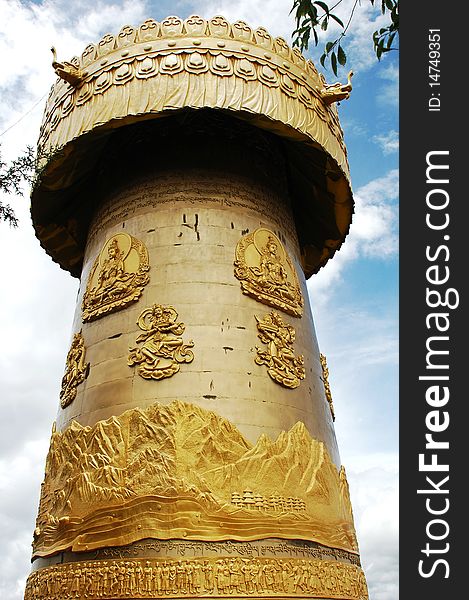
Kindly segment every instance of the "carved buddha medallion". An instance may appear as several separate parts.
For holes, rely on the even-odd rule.
[[[138,300],[145,286],[149,281],[149,263],[147,250],[143,243],[127,233],[119,233],[108,239],[94,263],[90,273],[82,304],[83,316],[83,321],[91,321],[111,312],[121,309]]]
[[[302,317],[304,302],[295,269],[282,243],[274,233],[267,229],[260,228],[252,233],[243,237],[236,246],[235,275],[241,282],[241,286],[243,293],[265,304],[282,310],[293,316]]]

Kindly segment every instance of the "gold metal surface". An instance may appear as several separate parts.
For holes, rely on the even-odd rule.
[[[235,598],[241,597],[260,598],[270,597],[283,598],[319,598],[357,600],[367,600],[368,596],[363,570],[358,566],[337,561],[297,559],[240,558],[227,555],[219,558],[170,560],[109,560],[78,562],[66,565],[57,565],[34,572],[29,576],[26,586],[25,600],[62,600],[66,598],[97,600],[103,598],[121,599],[130,598],[230,597]]]
[[[43,162],[32,193],[32,219],[40,242],[53,259],[81,280],[72,331],[79,331],[69,353],[43,481],[33,544],[33,571],[28,580],[25,600],[50,600],[185,597],[367,599],[366,585],[361,568],[345,469],[340,465],[327,367],[316,340],[305,279],[322,267],[340,246],[349,230],[353,205],[345,146],[335,103],[349,96],[352,82],[327,85],[312,63],[281,39],[241,22],[230,24],[222,17],[181,19],[171,16],[159,23],[150,19],[138,27],[124,26],[116,37],[110,34],[68,62],[52,61],[59,78],[48,99],[39,141]]]
[[[327,105],[349,98],[352,90],[352,86],[351,81],[353,74],[352,70],[348,74],[348,79],[346,84],[337,83],[329,85],[324,82],[324,86],[321,90],[321,97],[324,103]]]
[[[143,378],[157,380],[172,376],[180,370],[180,364],[193,362],[194,354],[190,349],[195,343],[191,340],[185,344],[180,336],[185,332],[185,325],[181,322],[176,322],[178,314],[172,306],[165,306],[156,303],[150,308],[145,309],[138,318],[137,325],[145,332],[137,338],[136,343],[142,343],[142,346],[130,349],[128,360],[128,366],[138,365],[137,372]]]
[[[61,407],[64,408],[73,402],[77,393],[77,387],[85,380],[89,373],[90,363],[85,363],[85,358],[86,350],[84,344],[84,340],[81,331],[74,335],[70,349],[67,355],[66,364],[66,369],[61,383],[60,398]]]
[[[287,323],[285,323],[280,315],[273,310],[262,319],[255,316],[257,322],[258,336],[263,343],[267,345],[267,351],[256,346],[257,354],[255,361],[257,365],[266,365],[270,376],[273,380],[285,387],[294,389],[299,386],[301,381],[305,378],[304,359],[303,355],[295,355],[293,346],[296,336],[295,329]]]
[[[35,556],[47,556],[62,550],[84,551],[127,544],[144,538],[202,540],[253,540],[271,537],[310,540],[332,547],[358,552],[345,471],[335,468],[323,443],[313,439],[301,421],[273,441],[262,435],[255,445],[250,444],[230,422],[214,413],[189,404],[174,402],[166,407],[156,403],[145,410],[136,408],[90,427],[83,427],[74,421],[64,432],[53,430],[42,489],[33,547]],[[250,508],[244,503],[232,503],[239,489],[248,498],[250,489],[268,502]]]
[[[335,422],[335,414],[332,397],[330,386],[328,379],[329,375],[329,370],[328,370],[326,357],[321,352],[320,356],[320,360],[322,369],[323,377],[322,377],[324,385],[326,399],[329,405],[332,417]]]
[[[62,79],[67,82],[71,85],[75,87],[83,81],[85,75],[79,68],[79,62],[77,58],[72,59],[75,64],[67,62],[58,62],[55,48],[53,46],[51,49],[53,55],[53,59],[52,66],[56,74]]]
[[[152,119],[173,119],[182,111],[196,113],[206,111],[235,117],[276,136],[285,146],[285,156],[289,166],[291,192],[302,233],[303,268],[308,277],[319,270],[341,245],[348,233],[353,211],[353,202],[346,149],[335,102],[350,95],[351,84],[327,85],[310,60],[306,60],[296,48],[290,48],[283,38],[274,38],[263,28],[253,29],[241,20],[230,25],[221,15],[207,20],[195,15],[183,20],[171,16],[160,23],[150,19],[138,27],[125,26],[117,35],[106,34],[98,44],[90,44],[79,58],[72,58],[67,69],[58,70],[60,78],[53,87],[48,100],[39,136],[40,174],[32,190],[32,218],[37,235],[44,248],[62,267],[79,277],[83,257],[85,232],[77,231],[77,224],[83,225],[83,208],[71,191],[76,183],[90,182],[89,196],[94,192],[94,182],[100,177],[95,169],[114,142],[113,138],[128,126]],[[69,83],[63,79],[74,75],[64,74],[76,68],[83,79]],[[314,214],[319,208],[321,228],[317,228]]]
[[[290,258],[281,242],[273,232],[267,229],[260,228],[239,240],[236,247],[235,276],[240,280],[243,293],[271,306],[278,308],[294,316],[302,316],[304,302],[297,275]]]
[[[97,44],[90,44],[79,58],[74,57],[70,63],[86,73],[83,83],[76,88],[61,80],[55,85],[49,98],[40,134],[40,146],[43,151],[57,149],[69,141],[98,126],[126,116],[162,112],[188,106],[195,108],[207,107],[247,112],[266,116],[271,120],[283,123],[318,143],[334,158],[348,178],[348,167],[343,136],[335,107],[329,106],[329,98],[337,95],[335,86],[326,87],[311,60],[306,60],[297,48],[291,49],[282,38],[273,38],[263,27],[253,31],[245,22],[230,23],[220,15],[208,20],[193,16],[185,20],[170,16],[160,23],[150,19],[137,28],[125,25],[117,36],[108,34]],[[200,21],[200,27],[192,27],[195,20]],[[327,98],[328,104],[324,104],[323,93]]]
[[[84,322],[90,321],[108,313],[124,308],[129,304],[138,300],[145,286],[149,281],[149,272],[148,253],[142,242],[126,233],[120,233],[111,237],[105,244],[100,254],[96,259],[89,277],[82,304]]]

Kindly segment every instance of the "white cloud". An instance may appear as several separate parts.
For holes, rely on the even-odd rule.
[[[390,600],[398,598],[398,547],[399,539],[398,459],[397,454],[377,454],[355,457],[350,461],[353,466],[353,470],[346,469],[349,483],[355,523],[362,561],[369,588],[369,600]]]
[[[393,109],[397,109],[399,100],[399,72],[397,64],[394,62],[390,62],[386,65],[382,65],[378,72],[378,77],[385,82],[384,83],[381,88],[380,92],[377,97],[378,102],[385,107],[392,107]]]
[[[340,250],[335,254],[333,259],[312,278],[308,281],[308,287],[318,303],[327,301],[331,288],[341,277],[345,265],[361,257],[386,259],[397,255],[398,247],[398,218],[396,202],[398,195],[398,170],[393,169],[383,177],[378,178],[359,188],[354,192],[355,206],[355,212],[349,234]]]
[[[398,131],[392,130],[384,134],[373,136],[372,140],[380,146],[382,150],[384,155],[388,155],[399,151],[399,136]]]

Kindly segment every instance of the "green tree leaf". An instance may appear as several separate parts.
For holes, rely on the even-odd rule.
[[[337,57],[334,51],[331,54],[331,65],[334,75],[337,76]]]
[[[346,54],[342,47],[339,44],[337,53],[338,59],[338,61],[341,66],[344,66],[346,63],[347,59]]]

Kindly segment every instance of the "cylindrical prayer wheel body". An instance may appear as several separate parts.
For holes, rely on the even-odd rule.
[[[341,154],[336,115],[328,100],[330,89],[309,83],[311,110],[324,115],[329,132],[322,141],[313,140],[305,124],[310,119],[299,56],[260,29],[248,36],[249,26],[193,17],[184,22],[170,16],[161,25],[149,20],[140,29],[124,28],[118,36],[87,49],[80,60],[64,63],[49,102],[40,139],[45,169],[33,192],[33,219],[39,239],[51,256],[80,280],[75,317],[46,468],[33,544],[33,569],[26,586],[25,600],[223,597],[367,598],[366,583],[361,570],[345,471],[340,462],[334,430],[334,414],[325,361],[318,348],[305,279],[322,266],[340,245],[348,230],[352,204],[345,159]],[[303,103],[289,122],[268,105],[269,97]],[[142,109],[144,90],[151,98],[152,108]],[[261,97],[248,109],[261,85]]]

